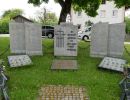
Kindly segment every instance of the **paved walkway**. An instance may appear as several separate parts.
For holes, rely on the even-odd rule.
[[[0,34],[0,37],[10,37],[10,34]]]
[[[130,42],[124,42],[124,44],[130,44]]]
[[[42,87],[40,91],[40,98],[39,96],[38,100],[89,100],[86,95],[85,93],[86,93],[85,89],[81,87],[67,86],[60,86],[51,85],[43,87]]]

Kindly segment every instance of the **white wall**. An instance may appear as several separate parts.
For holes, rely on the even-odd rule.
[[[80,17],[79,15],[78,17],[78,13],[76,12],[72,9],[71,12],[71,21],[72,21],[74,25],[81,24],[81,29],[84,29],[85,25],[85,22],[89,20],[93,22],[93,23],[102,22],[109,22],[110,24],[115,23],[120,23],[124,22],[125,12],[125,8],[123,7],[119,9],[115,7],[115,6],[114,2],[110,1],[106,1],[106,4],[100,5],[99,9],[98,10],[98,14],[97,16],[93,18],[94,17],[90,17],[85,14],[85,12],[82,12]],[[106,14],[104,18],[101,18],[101,10],[105,10],[106,11],[105,15]],[[112,14],[113,16],[113,10],[117,10],[118,12],[118,13],[117,17],[113,17]]]

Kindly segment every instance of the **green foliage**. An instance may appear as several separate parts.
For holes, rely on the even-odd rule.
[[[43,24],[44,25],[56,25],[58,22],[57,16],[55,15],[56,14],[48,11],[44,8],[44,11],[43,9],[39,12],[37,12],[37,18],[38,22]]]
[[[130,34],[130,18],[126,17],[125,19],[126,27],[126,33],[129,34]]]
[[[3,15],[2,14],[2,18],[9,17],[11,19],[16,16],[18,15],[22,15],[23,13],[24,12],[20,9],[13,9],[5,11]]]
[[[58,20],[55,14],[53,13],[46,13],[46,18],[45,18],[43,23],[41,24],[46,25],[56,25],[58,22]]]
[[[101,5],[102,0],[73,0],[73,6],[74,10],[78,11],[79,10],[84,10],[86,14],[92,17],[95,17],[98,13],[97,12],[97,8],[98,10],[100,3]]]
[[[9,33],[9,21],[14,17],[18,15],[24,14],[22,13],[24,12],[20,9],[10,9],[12,10],[8,10],[4,12],[1,19],[0,20],[0,34],[5,34]]]
[[[28,0],[28,3],[33,3],[35,5],[33,6],[38,6],[43,3],[43,2],[48,3],[49,0]]]
[[[0,34],[5,34],[9,33],[9,25],[8,24],[10,20],[8,17],[6,17],[1,19],[0,20]]]
[[[93,21],[92,23],[89,19],[89,21],[86,21],[85,24],[87,26],[92,26],[93,25]]]
[[[126,6],[126,7],[130,6],[130,0],[114,0],[117,7],[119,7]]]

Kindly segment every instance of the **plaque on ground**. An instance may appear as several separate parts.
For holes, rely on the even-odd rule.
[[[77,70],[78,69],[77,62],[76,60],[54,60],[52,64],[51,70],[52,69],[53,70]]]
[[[39,95],[38,100],[89,100],[89,97],[88,97],[86,89],[83,87],[71,86],[67,85],[69,86],[65,86],[57,85],[59,86],[53,85],[48,85],[43,87],[42,87],[39,92]]]
[[[31,65],[32,63],[32,62],[29,56],[27,55],[16,55],[14,56],[8,56],[8,60],[10,67],[20,67],[28,65]]]
[[[73,25],[74,24],[68,23],[62,23],[59,25],[55,26],[55,29],[54,34],[55,32],[54,36],[55,34],[54,39],[54,55],[57,56],[77,56],[77,39],[78,27]]]
[[[100,68],[104,68],[117,71],[123,72],[123,68],[126,63],[126,60],[116,58],[106,57],[102,60],[102,61],[99,66]]]

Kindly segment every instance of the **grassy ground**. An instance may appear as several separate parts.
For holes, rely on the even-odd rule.
[[[84,86],[86,89],[91,100],[119,100],[119,97],[121,93],[120,89],[118,85],[119,81],[122,79],[123,75],[120,73],[115,72],[106,70],[99,70],[97,67],[101,60],[102,59],[97,58],[93,58],[89,57],[89,49],[86,47],[90,44],[86,42],[80,42],[79,45],[78,57],[77,58],[79,66],[79,70],[77,71],[51,71],[50,69],[53,59],[56,59],[53,55],[53,41],[51,40],[45,40],[43,41],[44,49],[44,54],[45,55],[41,56],[32,57],[32,62],[33,60],[34,65],[21,68],[9,68],[7,64],[7,55],[11,55],[9,51],[4,55],[0,58],[4,59],[6,61],[5,64],[7,66],[6,71],[10,79],[8,82],[8,84],[11,100],[35,100],[38,96],[38,92],[40,88],[41,87],[46,84],[52,85],[51,84],[57,85],[61,84],[62,85],[69,85]],[[7,38],[0,38],[0,53],[7,47],[9,43],[9,39]],[[124,57],[124,58],[129,59],[130,62],[130,58],[125,52]],[[127,47],[130,51],[130,45],[127,45]]]

